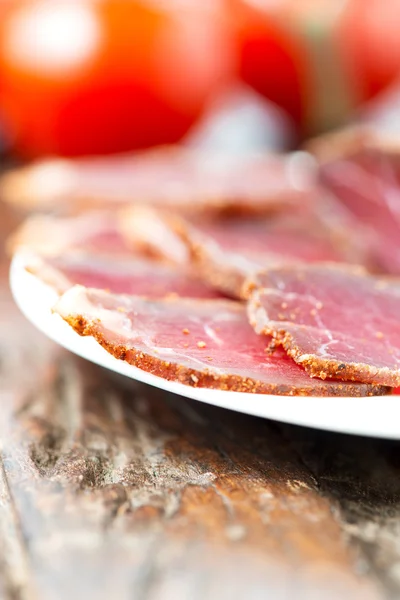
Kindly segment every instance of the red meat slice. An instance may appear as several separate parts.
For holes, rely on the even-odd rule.
[[[290,356],[312,376],[376,383],[395,387],[400,385],[400,284],[353,271],[324,266],[299,266],[271,269],[259,275],[253,283],[255,289],[249,302],[249,318],[256,332],[274,336],[279,344],[283,345]]]
[[[1,197],[9,202],[30,208],[41,209],[62,205],[70,211],[75,207],[114,205],[129,203],[142,203],[195,212],[206,210],[213,212],[265,213],[277,208],[305,202],[314,190],[314,165],[302,152],[284,157],[276,155],[258,155],[247,158],[212,154],[176,147],[166,147],[130,155],[64,160],[45,161],[10,172],[3,177],[0,187]]]
[[[400,144],[387,137],[375,135],[366,130],[361,129],[325,138],[325,142],[321,142],[313,147],[321,160],[320,173],[321,184],[334,195],[353,217],[355,224],[355,229],[362,233],[370,250],[371,256],[377,270],[392,274],[400,274]]]
[[[346,232],[333,224],[335,217],[324,219],[306,208],[292,211],[288,214],[282,212],[266,219],[252,218],[197,219],[162,213],[154,209],[135,207],[127,210],[121,220],[121,228],[126,236],[127,243],[138,249],[168,260],[182,264],[192,262],[197,275],[212,286],[233,297],[245,297],[244,284],[254,273],[271,265],[284,264],[296,262],[334,262],[347,261],[354,262],[365,261],[361,250]]]
[[[115,293],[134,294],[154,298],[160,298],[170,295],[195,298],[221,298],[220,294],[199,281],[191,277],[184,271],[179,271],[172,267],[138,258],[133,257],[117,261],[110,258],[79,254],[64,255],[52,257],[45,257],[33,256],[26,264],[27,270],[54,288],[58,293],[62,294],[77,283],[89,287],[108,290]]]
[[[170,213],[147,206],[140,205],[119,210],[119,228],[125,239],[125,243],[130,247],[132,251],[160,260],[182,266],[190,265],[190,254],[188,245],[183,237],[176,232],[175,221],[175,215],[172,220]]]
[[[134,296],[118,295],[77,286],[68,291],[59,301],[54,310],[64,318],[80,335],[92,336],[110,353],[116,357],[153,374],[191,386],[246,392],[300,395],[347,396],[381,394],[387,391],[384,387],[312,379],[280,349],[271,355],[266,350],[267,343],[264,337],[255,335],[248,322],[245,307],[233,301],[176,299],[172,300],[148,300]]]
[[[131,250],[119,228],[119,220],[116,215],[107,211],[91,211],[74,217],[56,217],[48,215],[36,215],[27,219],[14,234],[9,241],[9,248],[11,252],[23,248],[42,255],[56,256],[68,251],[92,253],[99,255],[111,255],[118,257],[132,254]]]

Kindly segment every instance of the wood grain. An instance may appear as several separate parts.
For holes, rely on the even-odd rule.
[[[125,380],[60,350],[24,320],[12,303],[6,284],[6,264],[3,258],[1,270],[0,311],[1,470],[0,477],[0,598],[18,600],[111,599],[157,600],[182,599],[371,599],[395,597],[400,594],[400,463],[397,444],[323,433],[279,424],[210,407]]]

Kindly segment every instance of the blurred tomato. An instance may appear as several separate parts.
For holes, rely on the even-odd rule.
[[[235,25],[240,56],[240,75],[242,79],[259,93],[285,110],[294,120],[298,125],[302,122],[304,115],[304,83],[307,76],[307,59],[303,45],[291,28],[280,22],[279,12],[283,7],[284,2],[268,3],[253,2],[246,0],[232,0],[231,4],[235,15]]]
[[[400,0],[347,0],[339,20],[337,28],[337,40],[350,71],[352,77],[359,89],[360,98],[365,101],[373,97],[396,79],[400,74],[400,38],[399,34],[400,12]]]
[[[77,155],[116,152],[179,140],[201,113],[210,93],[231,75],[234,65],[230,36],[220,13],[197,2],[138,0],[25,0],[12,3],[12,7],[0,22],[0,110],[4,113],[9,131],[19,152],[30,157],[42,154]]]
[[[240,63],[241,77],[260,93],[286,110],[294,120],[301,135],[310,135],[345,123],[361,100],[359,82],[354,76],[341,40],[340,27],[345,37],[351,35],[350,29],[345,32],[342,26],[343,17],[351,0],[274,0],[267,2],[260,0],[226,0],[234,7],[240,52]],[[354,0],[365,7],[363,13],[367,13],[365,0]],[[357,38],[360,54],[363,46],[361,38]]]

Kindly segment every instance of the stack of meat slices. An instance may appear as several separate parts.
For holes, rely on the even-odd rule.
[[[352,219],[360,240],[364,239],[364,246],[368,249],[370,263],[376,271],[396,275],[400,275],[400,146],[399,141],[365,127],[359,127],[326,136],[309,144],[309,148],[316,156],[320,162],[319,173],[320,184],[340,203],[342,209],[347,210],[348,218]]]
[[[160,259],[182,264],[188,263],[201,279],[231,297],[246,299],[246,281],[258,271],[274,265],[294,263],[334,262],[356,264],[364,264],[367,259],[362,247],[350,234],[344,220],[339,221],[327,199],[322,207],[319,200],[313,205],[298,205],[287,210],[257,217],[232,215],[217,219],[204,216],[183,215],[141,206],[132,207],[121,212],[121,228],[126,242],[132,249]],[[155,229],[158,235],[151,234]]]
[[[263,157],[264,171],[258,158],[238,166],[231,179],[221,175],[218,160],[208,171],[205,183],[190,170],[179,175],[182,165],[196,165],[193,153],[170,149],[130,159],[133,173],[123,202],[116,201],[122,188],[119,178],[127,170],[128,158],[121,165],[113,158],[66,164],[82,183],[82,202],[100,189],[95,179],[96,168],[107,181],[108,204],[103,200],[104,208],[83,212],[77,189],[71,197],[74,216],[36,216],[29,219],[11,239],[12,250],[26,249],[26,269],[55,289],[60,297],[53,309],[80,335],[91,336],[115,357],[161,377],[188,385],[241,392],[320,396],[360,396],[385,394],[400,384],[400,284],[369,274],[370,256],[350,232],[353,217],[337,205],[310,178],[309,163],[296,157]],[[20,191],[29,179],[31,197],[40,196],[28,168],[6,177]],[[172,163],[179,178],[177,202],[171,192]],[[159,165],[169,165],[169,178]],[[140,200],[141,191],[152,189],[150,193]],[[218,190],[217,200],[206,191]],[[117,192],[113,198],[113,177]]]

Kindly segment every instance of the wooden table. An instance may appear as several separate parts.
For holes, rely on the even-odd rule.
[[[12,303],[7,284],[7,263],[3,256],[0,262],[0,368],[2,461],[0,483],[0,599],[78,600],[91,598],[104,600],[305,599],[303,600],[400,598],[400,444],[327,433],[283,425],[214,408],[118,378],[56,347],[24,320]],[[0,207],[0,237],[5,237],[13,219]]]

